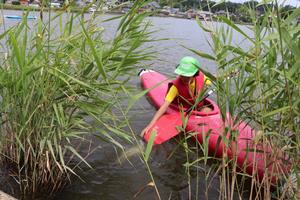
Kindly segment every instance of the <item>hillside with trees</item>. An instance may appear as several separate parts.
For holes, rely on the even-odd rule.
[[[225,11],[224,12],[231,14],[233,18],[238,18],[239,20],[237,21],[249,22],[251,21],[249,12],[255,10],[257,16],[263,15],[266,11],[271,9],[273,7],[273,3],[272,2],[268,4],[260,5],[259,2],[255,1],[247,1],[243,3],[225,2],[218,3],[214,1],[189,0],[181,1],[183,0],[160,0],[159,4],[163,7],[164,6],[169,6],[174,8],[178,8],[182,11],[186,11],[190,9],[197,9],[205,11],[209,11],[213,13]],[[281,7],[280,12],[284,19],[295,7],[289,5],[285,5],[287,6]]]

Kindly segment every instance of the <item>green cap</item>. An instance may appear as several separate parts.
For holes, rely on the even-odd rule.
[[[194,58],[189,56],[186,56],[181,59],[179,64],[176,68],[175,73],[179,75],[187,77],[191,77],[195,75],[198,71],[200,67],[200,64],[197,59]]]

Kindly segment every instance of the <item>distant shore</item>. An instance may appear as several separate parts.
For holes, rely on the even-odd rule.
[[[0,4],[0,9],[13,10],[33,11],[37,12],[43,10],[43,11],[47,11],[50,9],[47,7],[34,7],[22,5]],[[65,11],[68,9],[70,9],[71,12],[75,12],[92,13],[90,12],[89,12],[88,8],[78,8],[74,7],[70,8],[62,8],[49,8],[53,11],[57,12],[61,11]],[[173,18],[188,19],[193,20],[196,18],[191,18],[173,15],[167,15],[159,13],[155,13],[151,16],[162,17],[169,17]],[[104,14],[123,14],[125,13],[119,10],[110,10],[108,11],[95,11],[95,13]],[[250,23],[242,22],[240,21],[236,21],[235,24],[242,25],[253,25]],[[212,21],[216,22],[219,20],[215,19],[211,19],[213,20],[206,20],[208,21]],[[201,21],[204,19],[200,19]]]
[[[43,10],[43,11],[47,11],[51,9],[51,10],[56,11],[64,11],[68,9],[73,12],[82,12],[89,13],[88,9],[87,8],[83,11],[84,8],[74,8],[76,7],[68,8],[63,8],[65,7],[60,8],[56,8],[40,7],[34,7],[22,5],[17,5],[5,4],[1,4],[0,2],[0,7],[1,9],[12,10],[16,10],[31,11],[35,11],[37,12]],[[117,14],[124,14],[120,11],[116,11],[112,10],[104,13]],[[101,11],[97,11],[95,12],[99,12]]]

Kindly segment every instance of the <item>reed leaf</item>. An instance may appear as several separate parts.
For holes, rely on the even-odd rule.
[[[188,48],[188,49],[197,55],[204,58],[215,61],[216,59],[216,58],[210,55],[203,52],[191,49]]]
[[[92,168],[92,167],[78,152],[74,149],[75,148],[69,145],[68,145],[65,147],[69,150],[75,155],[83,162],[89,167]]]
[[[233,28],[235,30],[241,34],[246,38],[253,43],[254,43],[254,40],[251,38],[243,31],[236,25],[230,20],[228,18],[221,16],[223,17],[220,17],[221,20],[229,26]]]
[[[97,64],[98,68],[100,73],[104,79],[104,81],[107,77],[106,74],[102,61],[102,52],[97,52],[95,46],[94,42],[93,41],[86,30],[83,23],[81,23],[81,26],[84,34],[86,38],[87,42],[89,45],[92,51],[92,55],[94,56],[96,64]]]
[[[290,106],[286,106],[281,108],[280,109],[274,110],[262,116],[263,118],[275,115],[286,111],[291,109]]]
[[[196,21],[200,28],[206,32],[210,33],[214,32],[212,30],[204,26],[201,21],[200,21],[198,17],[196,17]]]
[[[155,138],[156,138],[156,134],[157,134],[155,129],[153,129],[151,133],[150,137],[147,144],[144,156],[144,160],[147,162],[149,158],[150,154],[151,153]]]

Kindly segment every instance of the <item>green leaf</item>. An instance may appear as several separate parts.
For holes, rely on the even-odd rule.
[[[108,22],[113,21],[122,17],[122,15],[118,16],[115,16],[104,20],[101,22]]]
[[[24,66],[23,59],[24,59],[21,55],[20,49],[21,50],[19,47],[19,45],[16,38],[14,33],[13,32],[9,32],[10,39],[11,45],[12,45],[14,54],[12,54],[16,57],[17,61],[18,64],[21,70],[22,70]]]
[[[148,90],[142,90],[144,91],[140,92],[137,94],[133,96],[131,96],[130,100],[129,100],[126,112],[127,114],[132,107],[133,106],[134,106],[137,101],[148,93],[151,89],[146,89]]]
[[[91,62],[82,73],[83,77],[84,76],[90,75],[88,74],[93,70],[94,66],[94,64],[95,63]]]
[[[200,18],[196,17],[196,21],[197,23],[201,28],[203,30],[206,32],[210,33],[214,32],[212,30],[205,27],[199,19]]]
[[[300,14],[300,8],[296,8],[292,13],[292,14],[289,15],[287,19],[284,20],[284,21],[288,26],[291,22],[292,21],[296,21],[297,18]]]
[[[298,60],[297,61],[292,67],[290,67],[287,73],[287,76],[292,77],[299,69],[300,63],[300,59]]]
[[[112,132],[122,139],[124,139],[131,143],[132,143],[131,136],[120,130],[116,128],[114,128],[106,124],[105,123],[105,127]]]
[[[115,145],[121,149],[123,149],[123,146],[117,141],[108,133],[104,130],[101,130],[100,128],[100,133],[96,134],[94,134],[95,136],[103,139],[104,141],[109,142]],[[92,116],[97,120],[101,120],[95,116]],[[103,122],[102,123],[103,125]]]
[[[209,157],[202,156],[204,157],[201,157],[197,159],[190,163],[186,162],[183,166],[188,167],[193,167],[199,162],[200,162],[210,159],[216,159],[216,158],[208,156]]]
[[[87,162],[75,149],[71,146],[67,145],[66,148],[68,149],[76,156],[89,167],[92,169],[92,166],[89,164]]]
[[[236,25],[235,26],[234,22],[223,16],[221,16],[220,19],[229,26],[231,27],[238,32],[248,39],[250,41],[253,43],[254,43],[256,42],[252,39],[244,32]]]
[[[60,162],[64,170],[66,171],[66,168],[65,165],[66,167],[64,159],[64,154],[63,154],[61,145],[58,145],[58,151]]]
[[[218,150],[222,140],[222,136],[220,135],[217,140],[216,146],[214,154],[215,157]],[[223,144],[224,144],[224,143],[223,142]],[[224,147],[223,148],[224,150]]]
[[[300,88],[300,83],[296,82],[298,81],[291,78],[293,77],[287,76],[286,77],[285,73],[277,69],[273,68],[271,70],[276,72],[282,76],[283,77],[287,78],[289,80],[298,87]]]
[[[297,44],[298,41],[293,38],[292,38],[287,29],[283,28],[281,28],[282,37],[283,39],[286,43],[291,52],[294,54],[296,59],[299,60],[300,60],[300,50]]]
[[[178,127],[177,128],[176,126],[177,130],[181,128],[184,130],[185,130],[188,120],[188,115],[185,115],[185,113],[183,109],[181,109],[180,112],[180,114],[182,125]],[[194,109],[195,105],[191,105],[190,109],[188,110],[192,111]]]
[[[4,32],[5,33],[0,34],[0,40],[2,40],[13,28],[13,27],[9,29]]]
[[[254,57],[250,54],[249,54],[246,52],[240,47],[236,47],[229,45],[223,47],[233,52],[234,53],[238,54],[242,56],[249,57],[247,58],[252,58]]]
[[[264,118],[278,114],[286,111],[291,109],[291,107],[290,106],[287,106],[274,110],[273,111],[266,114],[262,116]]]
[[[200,51],[185,47],[187,49],[199,56],[213,61],[216,61],[216,58],[213,56]]]
[[[134,96],[130,95],[131,97],[128,103],[127,109],[126,111],[127,113],[136,102],[138,100],[142,97],[146,95],[149,91],[157,87],[163,83],[169,80],[170,79],[166,79],[166,80],[159,82],[150,88],[146,90],[144,90],[135,95]]]
[[[148,142],[145,152],[145,161],[147,162],[149,158],[150,154],[151,153],[155,138],[156,138],[156,135],[157,133],[155,129],[152,129],[152,131],[149,139]]]
[[[78,79],[74,78],[74,77],[67,74],[57,68],[53,68],[51,69],[58,72],[62,75],[63,75],[68,78],[72,80],[80,85],[90,89],[94,91],[96,90],[95,88],[88,84]],[[57,73],[52,73],[52,74],[57,76],[58,77],[63,80],[65,81],[63,82],[69,83],[67,84],[71,87],[70,83],[65,79],[62,78],[64,77],[58,76],[55,74]],[[51,72],[50,70],[49,72]]]
[[[49,150],[50,150],[52,157],[52,158],[56,164],[58,168],[62,171],[63,171],[63,169],[61,165],[60,165],[58,161],[57,163],[56,153],[54,151],[53,146],[50,140],[47,140],[47,145]]]
[[[69,22],[69,26],[68,33],[69,37],[71,35],[73,26],[74,15],[75,14],[71,13],[71,18]]]
[[[99,53],[96,49],[95,44],[91,38],[89,34],[86,30],[84,26],[84,24],[85,23],[81,22],[81,26],[84,34],[86,38],[87,42],[89,45],[91,49],[93,57],[95,58],[95,61],[99,70],[99,71],[103,78],[104,80],[105,78],[106,81],[107,77],[102,61],[102,53],[100,50]]]

